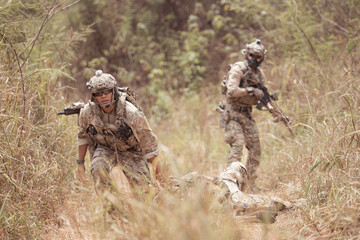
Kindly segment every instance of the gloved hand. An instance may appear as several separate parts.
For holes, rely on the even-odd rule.
[[[258,88],[254,88],[253,92],[254,96],[258,99],[262,99],[264,96],[264,94],[262,90]]]

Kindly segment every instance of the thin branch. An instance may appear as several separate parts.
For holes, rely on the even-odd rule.
[[[307,42],[309,46],[311,51],[315,57],[320,66],[321,65],[321,61],[312,43],[300,25],[297,20],[298,10],[298,6],[295,0],[293,0],[294,6],[295,4],[295,9],[296,13],[293,18],[294,20],[295,25],[299,30],[304,37]]]
[[[25,88],[25,84],[21,67],[20,63],[19,56],[17,53],[15,48],[12,44],[10,40],[9,40],[5,37],[5,33],[0,33],[1,34],[3,39],[9,43],[9,44],[13,50],[14,54],[16,58],[17,65],[18,65],[21,78],[22,82],[23,101],[23,107],[24,113],[23,111],[23,116],[25,119],[26,111],[26,103]]]
[[[351,69],[345,73],[344,76],[343,80],[349,85],[347,86],[349,86],[355,89],[355,91],[359,94],[360,94],[359,90],[347,80],[347,77],[348,75],[351,71]]]
[[[44,2],[40,0],[37,1],[45,8],[45,9],[49,11],[50,10],[46,5],[45,3],[44,5]]]
[[[51,14],[53,14],[52,12],[54,9],[53,5],[54,6],[56,2],[56,0],[53,1],[52,7],[47,13],[37,33],[33,40],[29,43],[27,47],[23,50],[19,56],[20,58],[26,50],[30,45],[32,45],[30,50],[27,56],[23,62],[21,66],[21,67],[25,64],[31,53],[38,38],[39,37],[42,30],[51,18],[52,17]]]
[[[297,22],[296,17],[294,17],[294,21],[295,25],[299,30],[307,42],[309,46],[311,51],[315,57],[317,61],[319,64],[320,66],[321,62],[321,61],[312,43],[304,31],[301,27],[299,23]]]
[[[14,52],[16,59],[17,64],[19,69],[18,70],[20,73],[22,82],[23,102],[24,113],[23,117],[25,118],[26,112],[26,103],[25,88],[25,84],[22,71],[22,68],[27,61],[39,37],[42,31],[46,25],[50,20],[53,17],[57,14],[63,11],[80,2],[82,0],[78,0],[64,7],[57,11],[54,10],[60,6],[60,4],[56,5],[56,0],[54,0],[52,4],[52,6],[48,11],[36,35],[33,39],[25,48],[20,54],[17,54],[15,47],[12,44],[5,36],[5,33],[0,33],[2,35],[2,39],[5,39],[10,45]],[[20,62],[20,58],[24,53],[31,45],[31,48],[28,54],[22,63],[21,65]]]
[[[46,25],[51,19],[53,17],[57,14],[67,9],[80,2],[82,0],[78,0],[68,5],[57,11],[53,11],[57,8],[58,8],[59,4],[55,6],[56,0],[54,0],[53,4],[51,9],[49,9],[44,19],[42,24],[39,29],[38,32],[34,38],[28,45],[21,53],[19,56],[19,57],[25,52],[28,47],[32,44],[32,46],[30,50],[21,67],[23,66],[29,57],[37,40],[40,35],[41,32]]]
[[[58,11],[54,13],[56,14],[65,10],[66,10],[76,4],[80,2],[82,0],[78,0],[64,7]]]
[[[318,8],[317,11],[319,15],[322,19],[323,20],[328,22],[333,25],[337,27],[341,30],[347,34],[349,34],[349,31],[345,28],[341,26],[337,23],[335,21],[325,18],[320,12]]]

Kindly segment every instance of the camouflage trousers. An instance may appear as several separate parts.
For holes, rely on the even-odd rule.
[[[225,169],[219,177],[213,177],[197,173],[198,172],[192,172],[179,178],[171,178],[172,189],[174,192],[181,191],[185,191],[198,184],[205,184],[205,189],[208,189],[213,195],[214,199],[221,203],[228,199],[236,216],[245,216],[250,217],[250,216],[258,218],[267,222],[274,222],[278,212],[292,208],[293,204],[274,196],[260,195],[248,194],[244,193],[240,190],[241,186],[231,174],[229,175],[228,169]],[[180,186],[185,186],[188,188],[183,188]],[[204,189],[202,185],[201,189]]]
[[[243,151],[244,144],[248,151],[248,156],[246,166],[248,173],[250,184],[254,183],[256,179],[256,170],[260,163],[261,155],[261,151],[259,135],[258,129],[255,121],[252,117],[250,112],[240,112],[231,110],[230,113],[229,119],[225,126],[224,139],[226,143],[230,144],[231,148],[228,157],[228,165],[233,162],[237,161],[241,162]]]
[[[139,186],[149,186],[152,182],[149,168],[147,162],[144,157],[142,153],[132,151],[118,152],[114,151],[107,147],[98,144],[91,157],[91,173],[93,177],[95,184],[95,189],[98,193],[102,193],[110,187],[110,173],[113,167],[120,166],[123,172],[127,178],[129,182],[132,187]]]

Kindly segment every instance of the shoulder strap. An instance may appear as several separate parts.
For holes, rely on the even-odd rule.
[[[122,122],[123,119],[126,118],[126,95],[122,93],[119,94],[121,94],[118,100],[117,105],[117,117],[116,121],[118,121]]]

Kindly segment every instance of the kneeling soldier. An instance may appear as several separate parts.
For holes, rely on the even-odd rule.
[[[81,181],[86,181],[84,159],[88,149],[90,153],[91,165],[91,172],[95,185],[95,189],[98,194],[104,193],[110,186],[110,173],[113,168],[121,169],[120,174],[126,177],[124,183],[133,186],[149,186],[152,182],[148,163],[152,163],[158,154],[158,142],[157,138],[153,133],[145,116],[141,109],[137,107],[135,101],[129,101],[131,97],[117,88],[115,78],[111,75],[98,70],[86,85],[92,94],[91,100],[81,109],[78,121],[79,129],[78,135],[79,157],[77,160],[78,166],[78,176]]]

